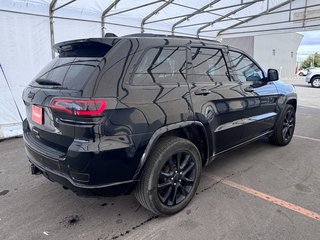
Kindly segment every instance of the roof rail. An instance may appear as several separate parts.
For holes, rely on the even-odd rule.
[[[171,38],[188,39],[193,39],[198,40],[209,41],[213,42],[220,43],[220,42],[216,40],[203,38],[195,37],[186,36],[180,35],[169,35],[161,34],[143,33],[138,33],[136,34],[131,34],[122,36],[125,37],[162,37]]]

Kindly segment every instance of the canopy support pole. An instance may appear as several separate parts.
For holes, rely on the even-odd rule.
[[[210,26],[212,26],[216,23],[217,23],[222,20],[238,12],[243,10],[256,3],[256,2],[260,2],[261,1],[257,0],[255,1],[254,1],[247,3],[241,7],[234,10],[215,20],[210,23],[208,23],[201,27],[197,30],[197,36],[199,37],[201,31],[206,28]],[[241,21],[240,23],[242,23]]]
[[[105,26],[104,28],[105,22],[105,18],[106,14],[112,10],[118,3],[121,0],[116,0],[111,4],[102,12],[101,19],[101,25],[102,37],[106,36],[105,35]]]
[[[144,26],[147,20],[151,18],[153,16],[158,13],[163,9],[172,3],[175,0],[169,0],[167,1],[156,9],[149,14],[144,18],[143,19],[141,23],[141,33],[144,33]]]
[[[54,19],[53,17],[54,13],[54,9],[56,4],[58,0],[52,0],[49,6],[49,13],[50,29],[50,34],[51,44],[52,60],[55,56],[55,53],[53,47],[55,43],[54,36]]]
[[[273,11],[286,5],[295,0],[288,0],[271,8],[267,9],[267,10],[260,13],[251,17],[247,20],[245,22],[247,23],[263,15],[268,14],[268,13]],[[218,32],[216,37],[218,38],[221,34],[222,33],[226,31],[234,28],[244,23],[242,22],[241,22],[230,26]]]
[[[289,13],[289,23],[291,20],[292,6],[292,0],[290,0],[290,5],[289,10],[290,8]]]
[[[305,0],[305,4],[304,13],[303,18],[304,16],[303,23],[302,27],[304,28],[305,26],[305,22],[307,10],[308,0]]]
[[[128,12],[142,8],[152,5],[165,1],[168,1],[166,0],[158,0],[156,1],[151,2],[141,5],[140,5],[127,9],[121,11],[106,15],[106,17],[113,16]]]
[[[244,5],[240,3],[237,4],[235,4],[227,6],[220,7],[212,9],[204,10],[200,13],[206,13],[211,14],[217,16],[223,16],[222,14],[214,13],[217,11],[229,8],[238,7]],[[160,22],[168,20],[171,20],[184,17],[188,17],[189,14],[182,14],[184,15],[179,15],[171,17],[164,18],[151,21],[150,21],[145,24],[157,23],[155,22]],[[238,20],[234,18],[233,18],[229,18],[229,20]],[[196,10],[198,9],[193,9],[193,8],[191,9]],[[265,0],[261,0],[259,1],[263,1]],[[175,3],[171,3],[174,4],[175,6]],[[181,6],[181,4],[178,5]]]
[[[275,14],[292,12],[292,11],[301,10],[301,9],[304,10],[305,8],[305,6],[301,7],[292,7],[291,10],[285,9],[287,10],[270,11],[267,13],[266,13],[262,15],[267,15],[269,16]],[[242,23],[245,23],[249,20],[245,20],[246,18],[250,19],[249,18],[256,16],[256,13],[255,15],[251,15],[244,17],[239,17],[233,18],[234,21],[235,20],[241,20]],[[176,28],[180,28],[190,26],[202,25],[209,22],[201,22],[203,23],[199,23],[188,25],[186,25],[178,27]],[[311,8],[318,7],[320,6],[320,4],[314,4],[312,5],[308,5],[307,8]],[[232,19],[231,19],[224,19],[219,22],[226,22],[232,20]],[[215,31],[217,30],[205,30],[201,32],[210,32]],[[291,0],[292,2],[295,0]],[[219,30],[221,30],[220,28]]]
[[[70,0],[70,1],[58,7],[53,9],[53,13],[54,12],[72,3],[78,0]]]
[[[57,0],[52,0],[50,3],[49,8],[49,12],[50,30],[51,47],[52,55],[52,60],[55,56],[55,52],[53,48],[54,44],[55,44],[54,29],[54,12],[76,1],[77,0],[71,0],[68,2],[56,8],[56,3],[59,1]]]
[[[212,1],[199,9],[189,14],[185,17],[173,24],[171,31],[173,36],[175,31],[176,26],[182,23],[187,20],[188,20],[192,17],[200,13],[203,13],[204,10],[221,1],[219,0],[216,0]]]

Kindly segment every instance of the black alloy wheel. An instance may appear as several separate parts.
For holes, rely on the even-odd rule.
[[[142,206],[156,214],[169,215],[175,214],[185,208],[194,196],[198,186],[200,179],[202,167],[202,162],[200,153],[197,147],[190,141],[183,138],[172,136],[168,136],[159,140],[152,149],[145,166],[140,180],[137,184],[134,192],[135,196]]]
[[[283,146],[287,145],[291,140],[293,136],[295,127],[295,109],[292,105],[288,104],[287,104],[282,114],[277,121],[276,125],[275,126],[273,134],[269,137],[270,142],[276,145]]]
[[[283,123],[283,131],[282,135],[284,139],[285,142],[290,140],[292,137],[294,130],[295,118],[295,114],[292,109],[288,109],[288,110],[285,115]]]
[[[158,195],[162,203],[168,206],[173,206],[178,204],[182,202],[190,193],[195,182],[195,173],[196,175],[195,161],[189,152],[184,151],[176,153],[169,158],[165,163],[160,171],[157,190],[158,190]]]

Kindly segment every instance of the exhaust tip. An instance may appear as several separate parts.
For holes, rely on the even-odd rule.
[[[42,174],[42,171],[33,164],[32,163],[30,167],[31,171],[31,174],[34,175],[38,175]]]

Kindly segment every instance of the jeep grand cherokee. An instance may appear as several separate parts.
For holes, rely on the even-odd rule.
[[[268,137],[272,143],[282,146],[289,143],[294,133],[297,97],[293,87],[278,80],[277,70],[269,69],[266,74],[259,65],[248,55],[241,50],[223,45],[215,41],[194,38],[147,34],[137,34],[120,37],[110,37],[70,41],[57,44],[54,48],[58,54],[34,79],[24,91],[23,95],[27,116],[23,123],[26,150],[33,174],[40,174],[80,194],[105,192],[109,194],[127,194],[133,190],[138,201],[146,208],[157,214],[169,215],[178,212],[187,205],[195,194],[200,178],[202,167],[210,163],[220,154],[263,137]]]

